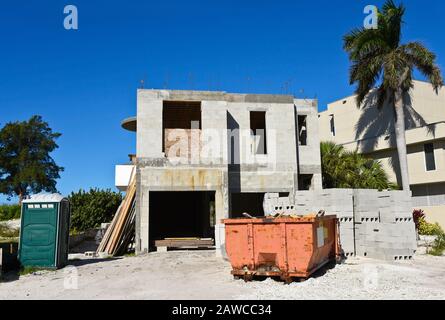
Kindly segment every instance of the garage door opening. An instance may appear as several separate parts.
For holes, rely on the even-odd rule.
[[[171,192],[150,192],[149,197],[149,226],[150,248],[155,249],[155,241],[174,238],[209,238],[214,239],[215,214],[215,192],[203,192],[173,191]]]
[[[231,193],[230,198],[231,205],[230,216],[232,218],[236,218],[243,217],[243,213],[247,213],[252,216],[257,217],[264,216],[263,202],[265,193]]]

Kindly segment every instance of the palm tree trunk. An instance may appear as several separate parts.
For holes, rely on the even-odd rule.
[[[403,94],[400,88],[395,94],[395,130],[397,149],[398,154],[400,171],[402,183],[402,189],[405,191],[409,191],[410,189],[409,177],[407,155],[407,149],[405,133],[405,121],[403,99]]]

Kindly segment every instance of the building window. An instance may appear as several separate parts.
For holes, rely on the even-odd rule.
[[[267,155],[267,147],[266,124],[266,112],[260,111],[251,111],[250,114],[250,127],[253,139],[254,145],[254,154],[261,155]]]
[[[336,132],[335,131],[335,123],[334,116],[332,113],[330,116],[330,129],[331,135],[335,137]]]
[[[307,144],[307,116],[303,115],[299,115],[298,118],[298,141],[299,145],[304,146],[308,145]]]
[[[197,152],[193,150],[192,141],[192,133],[194,132],[200,139],[201,123],[201,103],[192,101],[163,101],[163,115],[162,122],[163,120],[162,141],[162,150],[168,158],[170,154],[170,148],[179,142],[180,137],[176,136],[177,129],[182,129],[186,133],[188,141],[186,140],[188,157],[191,157],[192,152]],[[174,157],[180,156],[179,154],[170,155]],[[169,139],[172,135],[174,139]],[[175,148],[171,149],[175,151]]]
[[[429,143],[424,145],[425,161],[426,167],[426,171],[435,171],[436,169],[435,158],[434,151],[434,147],[433,143]]]

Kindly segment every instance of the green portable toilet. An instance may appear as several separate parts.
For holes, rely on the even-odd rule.
[[[22,202],[22,210],[19,249],[18,256],[22,266],[27,266],[53,268],[59,268],[65,266],[68,260],[69,225],[70,221],[70,205],[68,200],[59,194],[39,194],[27,199]]]

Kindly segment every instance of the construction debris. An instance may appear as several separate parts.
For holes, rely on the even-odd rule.
[[[129,185],[127,189],[126,194],[103,238],[97,250],[97,254],[100,255],[107,254],[112,256],[124,254],[128,249],[129,245],[134,242],[135,234],[135,207],[136,181],[134,171],[133,171],[131,176]]]

